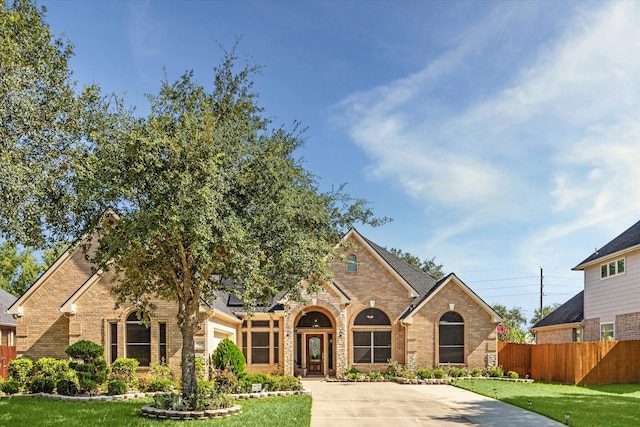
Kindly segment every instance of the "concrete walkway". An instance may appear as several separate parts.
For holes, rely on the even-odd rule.
[[[448,385],[403,385],[392,382],[377,383],[341,382],[326,382],[322,380],[303,380],[304,387],[311,390],[313,399],[311,421],[311,427],[364,426],[368,427],[425,426],[479,425],[484,426],[560,426],[561,424],[545,417],[499,401]]]

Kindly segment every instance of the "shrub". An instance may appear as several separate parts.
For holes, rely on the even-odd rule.
[[[40,375],[44,377],[48,377],[52,378],[56,381],[67,378],[70,372],[69,361],[67,360],[61,360],[53,358],[48,358],[44,357],[46,358],[41,358],[36,361],[34,366],[36,375]]]
[[[199,380],[204,380],[205,374],[205,363],[203,358],[197,357],[194,359],[195,364],[196,378]]]
[[[222,370],[229,370],[239,377],[244,374],[246,362],[243,354],[239,347],[234,344],[230,339],[224,338],[219,344],[211,356],[211,364],[215,369]]]
[[[30,393],[53,393],[54,389],[55,389],[56,383],[54,379],[49,377],[44,377],[40,378],[33,379],[29,384],[29,389]]]
[[[17,382],[20,390],[24,390],[30,375],[32,374],[33,368],[33,364],[32,360],[26,357],[22,357],[12,360],[8,365],[8,371],[9,377]]]
[[[290,375],[284,375],[280,377],[280,390],[289,391],[296,391],[302,389],[302,385],[300,381],[297,377]]]
[[[110,395],[122,395],[127,393],[127,383],[123,380],[117,379],[113,379],[109,381],[107,389],[107,394]]]
[[[174,382],[168,378],[156,378],[147,386],[146,391],[152,392],[156,392],[160,391],[165,392],[172,390],[175,386]]]
[[[462,369],[455,367],[453,367],[448,370],[448,376],[453,378],[457,378],[463,376],[463,372],[464,373]]]
[[[112,380],[120,380],[124,381],[127,387],[137,388],[138,386],[137,370],[139,363],[136,359],[130,358],[118,358],[111,364],[111,373],[109,377]]]
[[[433,377],[437,379],[441,379],[445,377],[446,373],[444,369],[440,368],[438,368],[433,371]]]
[[[3,392],[7,394],[14,394],[19,392],[20,390],[20,386],[19,382],[14,379],[5,382],[1,384],[2,390]]]
[[[478,377],[482,376],[483,370],[479,368],[474,368],[470,373],[472,377]]]
[[[380,372],[374,371],[370,371],[368,375],[369,378],[374,381],[378,380],[383,378],[383,374]]]
[[[80,363],[74,361],[69,363],[70,367],[75,370],[78,377],[78,384],[81,391],[88,392],[92,392],[96,390],[98,385],[106,381],[107,377],[107,369],[106,362],[103,357],[104,351],[103,347],[93,342],[85,340],[82,340],[68,347],[65,351],[72,359],[83,361]]]
[[[504,374],[503,370],[501,366],[492,366],[488,368],[487,369],[487,376],[492,377],[502,377]]]
[[[157,378],[151,375],[143,375],[138,378],[138,389],[145,392],[151,390],[148,390],[149,385]]]
[[[56,384],[56,389],[58,394],[63,395],[70,395],[70,396],[78,394],[78,389],[77,385],[74,381],[66,379],[61,379]]]
[[[154,377],[158,378],[162,378],[173,379],[173,373],[171,369],[163,359],[162,361],[153,363],[151,365],[151,373]]]
[[[396,361],[390,359],[389,361],[388,359],[388,364],[387,373],[391,376],[403,376],[403,375],[406,370],[404,365]]]
[[[427,368],[421,368],[416,371],[416,375],[420,378],[424,380],[425,379],[429,379],[433,377],[433,371]]]
[[[519,374],[517,372],[513,371],[508,371],[507,376],[512,379],[517,379],[519,378]]]
[[[234,373],[229,370],[223,370],[216,373],[212,380],[214,381],[216,392],[225,394],[234,393],[238,380]]]

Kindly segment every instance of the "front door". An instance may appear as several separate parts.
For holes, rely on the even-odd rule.
[[[319,334],[307,335],[306,351],[307,357],[307,371],[308,375],[323,375],[323,336]]]

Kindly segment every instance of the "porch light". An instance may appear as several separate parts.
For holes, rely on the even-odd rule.
[[[370,300],[370,307],[372,307],[372,309],[375,305],[375,300]]]

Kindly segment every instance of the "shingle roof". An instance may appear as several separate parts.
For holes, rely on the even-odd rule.
[[[536,323],[533,327],[534,328],[557,325],[581,322],[584,318],[583,310],[584,304],[584,291],[581,291],[576,295]]]
[[[418,298],[423,296],[435,287],[436,283],[436,280],[418,268],[399,258],[377,244],[362,236],[367,242],[389,265],[393,269],[419,294]]]
[[[612,254],[634,246],[640,245],[640,220],[625,231],[588,257],[574,268],[574,270],[579,270],[583,265]]]
[[[16,326],[16,321],[12,315],[7,314],[6,311],[18,298],[3,289],[0,289],[0,325],[5,325]]]

